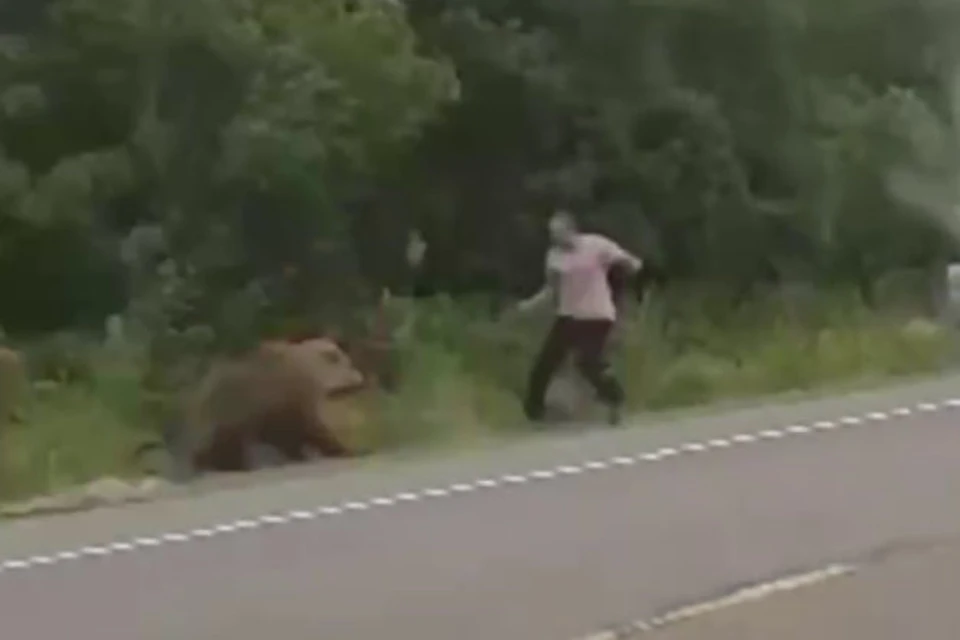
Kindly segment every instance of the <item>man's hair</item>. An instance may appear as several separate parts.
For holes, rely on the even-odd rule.
[[[551,215],[550,219],[551,221],[555,220],[564,222],[573,227],[576,227],[578,223],[575,215],[570,211],[566,209],[558,209]]]

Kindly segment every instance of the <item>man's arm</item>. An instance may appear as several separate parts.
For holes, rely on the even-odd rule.
[[[535,294],[517,304],[517,309],[522,312],[526,312],[539,307],[549,301],[555,300],[557,280],[555,272],[548,270],[546,274],[546,280],[544,286]]]
[[[623,248],[616,242],[608,238],[601,236],[597,236],[597,241],[600,243],[601,253],[607,268],[617,265],[621,265],[628,269],[631,274],[637,273],[643,267],[643,263],[641,259]]]

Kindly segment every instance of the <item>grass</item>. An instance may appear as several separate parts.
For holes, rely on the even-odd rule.
[[[760,300],[736,311],[715,307],[704,297],[686,293],[652,300],[627,314],[613,339],[614,364],[627,389],[631,411],[657,411],[801,390],[816,390],[889,380],[894,377],[939,371],[945,364],[951,338],[935,324],[891,308],[881,312],[867,309],[851,296],[824,294],[801,314],[778,300]],[[376,396],[364,405],[366,419],[356,441],[377,450],[444,448],[522,433],[530,428],[521,417],[518,399],[547,318],[489,319],[478,304],[438,299],[399,311],[412,319],[397,338],[403,381],[400,393]],[[142,411],[141,369],[137,356],[100,346],[88,339],[66,340],[61,336],[25,350],[35,379],[61,378],[60,382],[35,384],[18,423],[4,427],[0,449],[0,499],[7,500],[63,488],[106,475],[137,475],[131,452],[149,433]],[[581,401],[571,402],[573,418],[589,417],[593,406],[584,392]],[[585,389],[575,384],[572,388],[579,396]]]
[[[83,380],[43,380],[35,384],[25,403],[18,423],[4,425],[0,461],[0,498],[13,499],[62,489],[106,475],[129,476],[138,472],[132,456],[135,446],[143,440],[145,433],[140,417],[139,378],[136,371],[125,363],[110,363],[100,360]]]

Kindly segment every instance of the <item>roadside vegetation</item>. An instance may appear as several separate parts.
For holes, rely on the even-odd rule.
[[[880,383],[905,375],[936,372],[948,365],[952,338],[937,324],[923,317],[865,308],[852,294],[830,298],[813,317],[798,318],[783,304],[768,299],[714,321],[684,293],[678,301],[657,297],[630,309],[616,336],[614,361],[627,386],[632,412],[657,411],[732,399],[746,399],[795,390],[828,390],[833,386]],[[364,402],[365,418],[354,443],[384,452],[409,447],[448,447],[528,431],[517,402],[546,318],[484,321],[454,302],[431,301],[419,306],[418,327],[398,345],[402,384],[398,392],[371,397]],[[4,435],[2,496],[8,500],[67,488],[102,476],[137,477],[145,471],[130,453],[153,434],[148,393],[143,386],[143,363],[133,350],[122,350],[80,339],[73,343],[62,335],[58,344],[37,344],[29,355],[50,368],[23,404],[19,423],[7,426]],[[586,388],[571,370],[561,375],[550,396],[554,425],[566,420],[589,420],[597,411]]]

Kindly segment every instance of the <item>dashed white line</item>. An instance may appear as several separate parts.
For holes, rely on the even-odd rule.
[[[251,530],[259,527],[259,523],[251,520],[240,520],[232,523],[235,528],[239,530]],[[325,515],[334,515],[335,513],[339,513],[339,510],[333,510],[333,508],[325,507],[324,509]]]
[[[766,429],[753,433],[741,433],[726,437],[688,443],[630,455],[616,455],[604,460],[591,460],[576,464],[567,463],[551,468],[478,479],[470,482],[458,482],[445,487],[433,487],[362,500],[355,500],[336,505],[319,506],[309,510],[297,509],[180,532],[170,532],[102,545],[93,545],[74,550],[67,550],[48,555],[38,555],[0,562],[0,574],[17,572],[85,558],[98,557],[149,549],[171,544],[214,538],[223,535],[259,529],[266,525],[277,526],[381,508],[420,501],[429,498],[444,498],[483,490],[556,479],[560,477],[661,462],[683,454],[694,454],[794,436],[807,435],[912,415],[960,408],[960,398],[950,398],[935,402],[923,402],[886,411],[872,411],[859,416],[845,416],[835,420],[820,420],[808,425],[792,424],[776,429]]]
[[[162,536],[161,538],[164,542],[173,543],[180,543],[188,541],[191,537],[187,534],[181,533],[169,533]]]

